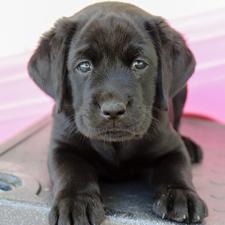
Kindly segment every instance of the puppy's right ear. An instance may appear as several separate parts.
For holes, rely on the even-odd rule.
[[[70,43],[75,33],[77,28],[76,23],[65,17],[58,20],[52,29],[44,34],[41,38],[40,43],[38,47],[28,63],[28,71],[30,76],[33,80],[43,91],[54,99],[56,103],[58,114],[62,109],[63,99],[65,91],[65,87],[67,74],[67,61]]]
[[[191,77],[194,72],[196,62],[193,54],[187,45],[182,35],[172,28],[169,25],[163,18],[155,16],[150,15],[148,22],[145,23],[145,28],[148,32],[153,42],[158,58],[158,78],[157,83],[158,93],[160,97],[161,101],[161,106],[163,110],[168,110],[169,102],[169,98],[173,97],[185,86],[187,81]]]

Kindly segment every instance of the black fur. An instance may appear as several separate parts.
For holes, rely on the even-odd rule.
[[[30,76],[38,86],[55,100],[56,104],[53,111],[54,122],[49,155],[49,171],[53,186],[55,201],[49,216],[50,225],[77,224],[75,225],[100,224],[104,219],[104,212],[97,179],[104,179],[116,181],[127,179],[143,168],[150,168],[154,173],[151,182],[154,186],[155,195],[153,209],[159,216],[171,220],[190,223],[202,221],[208,214],[206,205],[198,196],[192,183],[191,166],[191,160],[196,163],[202,159],[201,148],[189,139],[180,135],[178,130],[183,107],[186,99],[186,83],[193,73],[195,66],[195,59],[181,35],[167,24],[163,18],[151,15],[131,4],[106,2],[93,5],[86,8],[71,17],[58,20],[53,28],[44,34],[36,51],[30,60],[28,67]],[[90,63],[89,71],[85,73],[81,71],[80,66],[82,62]],[[145,67],[138,69],[133,64],[143,62]]]

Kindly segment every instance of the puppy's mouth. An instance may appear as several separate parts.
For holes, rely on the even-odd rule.
[[[119,142],[135,140],[143,138],[147,131],[151,123],[151,121],[150,116],[146,114],[141,116],[136,121],[134,118],[132,122],[130,118],[127,118],[127,120],[117,122],[115,121],[108,121],[104,120],[99,122],[92,119],[86,118],[82,115],[76,117],[76,122],[78,130],[85,136],[91,139],[102,140],[100,141],[111,142]]]
[[[100,133],[95,136],[95,138],[100,140],[114,142],[118,142],[125,141],[133,139],[137,139],[141,138],[142,135],[140,134],[135,134],[130,132],[126,130],[110,129],[112,130],[105,131]]]

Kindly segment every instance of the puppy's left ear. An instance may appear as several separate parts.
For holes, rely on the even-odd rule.
[[[168,105],[169,98],[175,96],[178,91],[183,87],[194,72],[196,63],[193,54],[188,47],[184,39],[181,34],[174,30],[167,24],[163,18],[159,17],[151,16],[152,17],[150,21],[145,23],[145,27],[149,34],[153,42],[158,58],[158,71],[157,90],[160,96],[161,102],[161,107],[167,111],[169,103]]]
[[[53,28],[42,36],[40,40],[40,44],[31,58],[28,64],[28,71],[30,76],[37,85],[47,94],[55,100],[58,113],[62,111],[63,98],[65,94],[65,88],[67,72],[67,61],[70,44],[71,40],[75,33],[77,28],[76,23],[68,18],[64,17],[56,22]]]

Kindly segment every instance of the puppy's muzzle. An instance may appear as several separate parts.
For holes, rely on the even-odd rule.
[[[109,120],[113,120],[120,119],[125,116],[126,112],[126,106],[121,102],[105,102],[107,103],[103,103],[101,107],[101,111],[100,113],[105,119]]]

